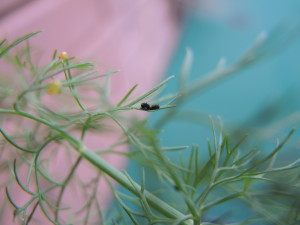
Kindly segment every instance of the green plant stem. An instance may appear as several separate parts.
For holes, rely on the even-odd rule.
[[[134,182],[130,182],[126,176],[120,171],[112,166],[103,159],[98,155],[90,150],[74,137],[64,130],[52,124],[47,121],[25,112],[4,109],[0,109],[0,114],[9,114],[16,115],[28,118],[45,125],[51,128],[60,134],[64,136],[77,152],[79,152],[84,159],[88,161],[96,167],[101,171],[105,173],[136,196],[138,196],[137,190],[141,190],[141,186]],[[171,218],[178,219],[182,218],[186,216],[163,201],[149,192],[145,190],[144,194],[149,204],[159,212]],[[193,225],[192,221],[186,221],[182,224],[189,225]]]
[[[73,84],[71,83],[67,86],[69,86],[70,91],[72,94],[72,95],[79,106],[84,112],[88,113],[88,112],[85,108],[81,103],[78,97],[77,91],[76,90]],[[67,69],[66,66],[69,66],[67,61],[65,66],[65,64],[63,61],[62,65],[63,65],[64,72],[63,70],[66,80],[68,81],[72,81],[72,77],[70,69]]]
[[[90,200],[88,202],[86,208],[87,208],[86,212],[87,211],[84,221],[84,225],[88,225],[89,218],[91,213],[91,208],[94,201],[97,202],[97,195],[99,183],[100,181],[101,174],[100,172],[97,176],[93,189],[92,195],[90,196]]]
[[[208,87],[231,75],[235,74],[235,72],[239,71],[246,65],[242,65],[244,66],[237,64],[239,65],[234,65],[231,67],[221,70],[216,70],[207,75],[204,76],[204,78],[200,79],[192,84],[191,84],[189,88],[184,91],[183,93],[179,93],[179,94],[175,102],[177,108],[190,97],[196,93],[203,90]],[[177,114],[178,110],[174,109],[176,110],[171,110],[167,112],[156,122],[155,127],[160,128],[171,118]]]
[[[28,218],[26,222],[26,225],[29,225],[29,223],[31,220],[34,213],[37,208],[38,204],[39,206],[39,201],[37,201],[36,204],[35,204],[33,209]]]
[[[62,187],[59,193],[59,195],[57,199],[56,206],[57,209],[55,211],[55,221],[58,221],[59,209],[63,195],[64,192],[67,185],[73,176],[75,171],[79,164],[82,158],[80,157],[78,157],[76,161],[64,182]]]
[[[81,153],[83,157],[102,171],[107,174],[132,193],[137,196],[138,196],[138,194],[136,190],[141,190],[141,186],[136,183],[132,181],[133,185],[131,183],[125,175],[118,170],[113,167],[95,153],[86,149],[83,149]],[[185,215],[181,213],[160,199],[153,195],[149,192],[145,190],[144,194],[149,204],[162,214],[171,218],[175,218],[179,219],[180,218],[185,217]],[[185,224],[190,225],[193,223],[187,221]]]
[[[189,98],[199,92],[204,90],[214,84],[228,77],[233,75],[237,72],[245,69],[265,56],[263,53],[259,54],[257,53],[259,49],[264,43],[264,37],[258,37],[258,38],[251,48],[245,53],[241,59],[234,64],[225,68],[221,67],[221,68],[217,66],[213,71],[205,75],[201,78],[195,81],[186,88],[187,84],[180,84],[180,90],[177,98],[175,103],[177,107],[184,102]],[[179,106],[176,110],[172,110],[167,112],[156,122],[155,127],[160,128],[168,121],[174,116],[175,116],[178,111]],[[182,82],[186,82],[186,76],[187,71],[184,71],[183,74],[184,77],[180,77]],[[188,51],[187,57],[188,57],[190,61],[192,60],[192,57]],[[188,65],[185,66],[188,67],[190,66]],[[187,68],[184,70],[188,70]]]

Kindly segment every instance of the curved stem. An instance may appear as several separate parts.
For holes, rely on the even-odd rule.
[[[63,183],[63,185],[59,193],[59,194],[56,204],[57,209],[55,211],[55,220],[58,221],[59,208],[60,206],[64,191],[65,191],[66,186],[69,182],[73,176],[75,171],[79,164],[82,158],[81,156],[79,157],[78,157],[75,163],[71,169],[71,170],[67,177]]]
[[[0,109],[0,114],[9,114],[16,115],[28,118],[43,124],[51,128],[66,138],[76,151],[80,153],[82,158],[83,158],[99,169],[101,171],[105,173],[136,196],[139,194],[136,190],[141,190],[141,186],[133,181],[129,181],[127,177],[120,171],[112,166],[102,158],[94,152],[90,151],[87,147],[84,146],[82,142],[81,142],[71,135],[66,131],[52,124],[47,121],[25,112],[4,109]],[[170,218],[178,219],[183,218],[186,216],[159,198],[155,196],[149,192],[145,190],[144,194],[147,200],[151,206],[161,213]],[[194,223],[191,221],[186,221],[182,223],[187,225],[191,225]]]

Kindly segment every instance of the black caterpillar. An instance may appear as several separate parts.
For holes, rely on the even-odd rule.
[[[149,110],[150,110],[150,105],[147,103],[145,102],[141,104],[141,109],[146,111]]]
[[[160,106],[156,104],[157,105],[152,105],[151,107],[148,103],[144,102],[145,103],[141,103],[141,109],[145,111],[153,110],[157,110],[161,107]]]
[[[157,110],[161,107],[160,106],[156,104],[157,105],[152,105],[150,108],[150,110]]]

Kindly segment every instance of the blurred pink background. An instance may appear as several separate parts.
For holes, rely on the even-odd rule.
[[[180,1],[170,0],[89,0],[85,1],[79,0],[24,1],[18,0],[1,0],[0,5],[0,39],[7,38],[11,41],[16,38],[27,33],[39,30],[44,30],[41,34],[31,39],[30,44],[40,50],[39,56],[41,65],[50,61],[54,50],[67,51],[69,55],[80,59],[97,61],[101,70],[120,69],[119,73],[112,76],[112,82],[111,97],[113,102],[118,102],[132,86],[138,83],[137,93],[142,93],[153,87],[162,77],[175,47],[180,33],[182,10]],[[86,202],[83,194],[73,185],[69,185],[63,198],[63,206],[71,206],[71,210],[65,210],[60,214],[64,223],[71,217],[76,221],[83,216],[74,213]],[[91,149],[98,149],[115,141],[117,137],[100,137],[96,135],[89,135],[85,141]],[[76,176],[88,184],[96,175],[95,169],[83,161],[76,171]],[[68,154],[58,152],[54,172],[60,173],[61,179],[71,169],[66,167],[65,161]],[[21,224],[17,218],[13,223],[13,209],[12,205],[6,205],[0,224]],[[98,198],[102,207],[106,205],[110,199],[109,189],[104,183],[99,186],[99,194]],[[12,193],[13,198],[19,205],[23,205],[28,198],[20,188],[14,185]],[[30,224],[51,224],[38,208]],[[106,158],[114,167],[123,168],[126,163],[122,157],[110,156]],[[4,202],[5,197],[5,188],[1,187],[0,202]],[[1,173],[1,185],[6,181],[8,175]],[[69,160],[75,161],[75,156]],[[90,219],[95,222],[98,218]],[[125,145],[122,150],[127,150]],[[25,176],[27,171],[22,171]]]

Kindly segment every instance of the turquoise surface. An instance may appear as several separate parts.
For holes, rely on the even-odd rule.
[[[300,110],[299,92],[300,76],[300,33],[292,40],[285,44],[279,41],[277,46],[278,50],[270,53],[268,57],[246,69],[238,72],[233,76],[218,83],[195,96],[182,106],[182,110],[196,111],[221,117],[227,127],[233,128],[240,124],[247,126],[255,125],[259,127],[268,126],[274,122],[279,121]],[[225,12],[211,14],[197,10],[188,9],[185,25],[179,45],[166,75],[178,75],[184,58],[186,47],[190,48],[194,55],[194,61],[189,79],[191,83],[203,76],[214,69],[220,58],[225,57],[227,65],[231,65],[239,59],[249,48],[261,32],[268,32],[278,28],[278,35],[288,35],[291,30],[300,25],[300,0],[247,0],[221,1],[226,8]],[[184,119],[172,121],[163,127],[163,132],[160,136],[164,146],[170,146],[198,144],[204,147],[207,136],[211,138],[211,129],[207,126],[193,122],[188,122]],[[293,122],[287,123],[281,127],[283,132],[271,132],[267,138],[271,138],[272,146],[277,135],[286,134],[292,127],[299,126],[299,118],[294,118]],[[134,163],[130,163],[129,172],[136,180],[140,181],[141,168]],[[161,95],[175,92],[178,86],[178,76],[175,80],[171,81]],[[153,126],[163,111],[150,114],[149,124]],[[249,216],[249,212],[241,206],[241,217]],[[216,212],[222,214],[224,208],[218,208]],[[260,118],[256,116],[261,112],[266,112]],[[149,186],[155,188],[150,179]],[[171,158],[177,157],[171,154]]]
[[[288,36],[292,29],[300,29],[300,1],[294,0],[285,1],[281,0],[250,1],[240,0],[233,1],[221,1],[227,8],[224,13],[212,14],[189,9],[181,40],[177,50],[166,75],[178,75],[185,55],[185,47],[191,48],[194,55],[194,61],[190,75],[189,82],[193,82],[214,69],[221,58],[226,57],[226,65],[231,65],[239,59],[249,48],[262,32],[268,33],[278,29],[275,39],[279,36]],[[238,72],[233,76],[198,94],[184,105],[183,109],[198,111],[221,117],[223,121],[231,127],[252,119],[255,115],[269,106],[274,105],[266,119],[266,123],[284,118],[290,114],[299,110],[300,58],[300,37],[299,32],[293,40],[286,43],[280,41],[274,42],[273,46],[280,49],[274,52],[270,51],[269,56],[250,67]],[[199,135],[202,131],[194,124],[183,122],[167,124],[162,135],[163,143],[167,144],[182,145],[194,143],[199,143]],[[177,80],[169,82],[164,93],[174,92],[178,86]],[[153,124],[160,115],[156,113],[151,115],[150,120]],[[189,135],[185,135],[187,130],[190,130]]]

